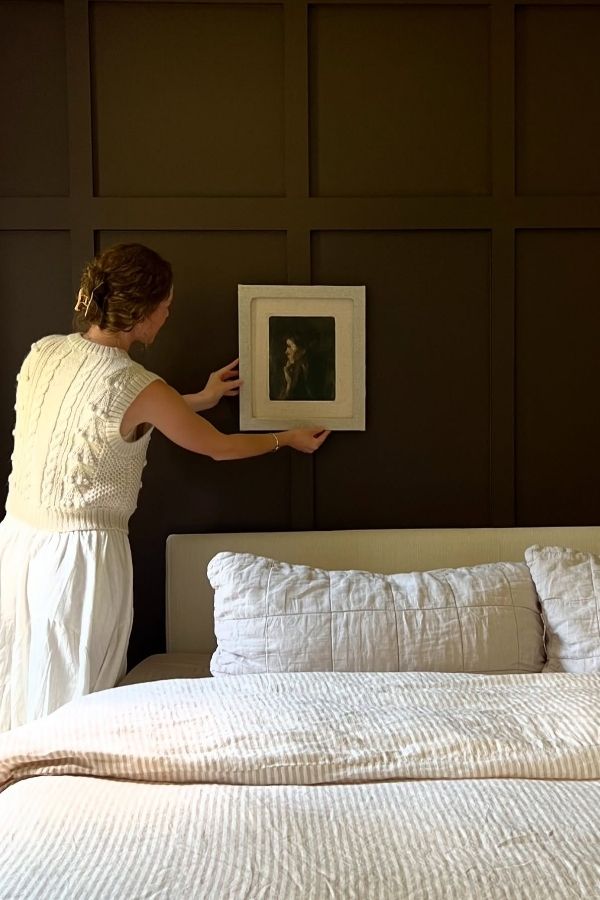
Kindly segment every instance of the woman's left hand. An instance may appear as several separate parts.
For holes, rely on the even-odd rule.
[[[239,378],[239,373],[238,369],[239,359],[235,359],[233,362],[211,373],[208,379],[205,387],[201,394],[203,402],[202,409],[210,409],[217,405],[223,396],[237,396],[242,382]]]

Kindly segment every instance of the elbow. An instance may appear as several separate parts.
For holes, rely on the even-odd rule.
[[[232,447],[228,441],[223,441],[214,446],[210,451],[209,454],[212,460],[218,462],[230,460],[236,458]]]

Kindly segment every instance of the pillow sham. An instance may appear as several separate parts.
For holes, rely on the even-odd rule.
[[[543,671],[552,672],[589,673],[600,672],[600,556],[585,551],[555,546],[544,547],[536,544],[525,551],[525,559],[531,573],[542,607],[542,615],[546,629],[546,643],[547,661]]]
[[[215,594],[215,631],[218,646],[211,660],[212,675],[296,671],[435,671],[485,673],[521,673],[541,671],[544,665],[543,626],[534,586],[525,563],[497,563],[471,567],[389,575],[358,571],[329,571],[241,553],[221,552],[209,562],[207,573]]]

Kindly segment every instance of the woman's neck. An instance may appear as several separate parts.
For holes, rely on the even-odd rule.
[[[106,346],[118,348],[128,352],[135,339],[131,332],[111,332],[101,328],[93,324],[83,336],[90,341]]]

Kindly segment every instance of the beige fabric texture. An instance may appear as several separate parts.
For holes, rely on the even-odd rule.
[[[144,659],[128,672],[119,682],[119,686],[177,678],[210,677],[210,662],[211,654],[193,653],[166,653],[164,654],[155,654]]]
[[[591,553],[563,547],[543,547],[536,545],[526,549],[525,556],[542,605],[542,613],[546,629],[545,635],[547,658],[544,672],[600,673],[600,556]]]
[[[459,673],[297,673],[154,682],[92,694],[0,740],[0,896],[30,900],[129,898],[228,900],[255,898],[378,900],[452,900],[568,898],[600,895],[600,680],[596,676],[554,675],[477,676]]]
[[[211,660],[212,675],[297,671],[429,671],[492,673],[540,672],[544,666],[543,629],[537,597],[527,566],[523,563],[502,563],[392,575],[355,571],[329,571],[246,554],[226,552],[217,554],[208,565],[208,576],[215,592],[215,632],[218,646]]]

